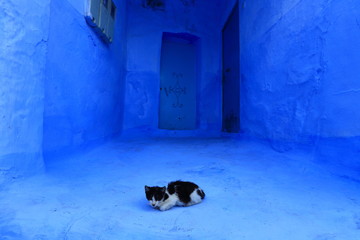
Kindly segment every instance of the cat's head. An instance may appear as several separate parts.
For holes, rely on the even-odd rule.
[[[166,191],[166,187],[153,187],[145,186],[145,189],[146,197],[149,202],[150,206],[152,206],[153,208],[157,208],[161,207],[159,205],[160,203],[164,198]]]

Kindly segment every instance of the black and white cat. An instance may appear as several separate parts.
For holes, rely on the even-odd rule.
[[[170,182],[167,187],[153,187],[145,186],[146,197],[152,207],[159,210],[164,211],[169,209],[176,205],[179,206],[190,206],[199,203],[204,199],[205,195],[204,191],[200,187],[194,183],[190,182],[178,181]]]

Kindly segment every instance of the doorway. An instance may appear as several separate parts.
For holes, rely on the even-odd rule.
[[[160,129],[179,130],[191,130],[196,128],[197,102],[196,96],[197,90],[197,75],[196,71],[197,53],[197,37],[189,34],[163,33],[161,54],[160,73],[160,90],[159,113],[159,122],[158,126]]]
[[[240,46],[239,35],[240,31],[239,26],[239,10],[238,3],[236,3],[222,30],[223,71],[222,86],[222,132],[238,133],[240,130]]]

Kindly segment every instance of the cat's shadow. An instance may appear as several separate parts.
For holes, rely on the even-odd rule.
[[[138,210],[144,212],[161,213],[162,211],[153,208],[149,205],[147,200],[144,200],[140,198],[131,202],[133,203],[132,205]],[[186,208],[188,207],[176,206],[174,206],[172,211],[181,211],[181,209]],[[199,207],[199,204],[195,204],[197,205],[190,206],[193,208]],[[167,212],[166,210],[165,212]]]

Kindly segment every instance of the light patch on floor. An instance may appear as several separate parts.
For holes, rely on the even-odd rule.
[[[323,166],[314,163],[309,155],[295,152],[279,153],[262,144],[231,139],[154,139],[150,140],[120,140],[109,143],[87,152],[47,163],[47,174],[28,179],[16,180],[0,189],[0,239],[45,240],[65,240],[160,239],[196,239],[297,240],[360,240],[360,183],[337,175],[329,171]],[[170,181],[179,179],[196,182],[204,191],[206,196],[202,203],[189,207],[175,207],[164,213],[150,207],[144,193],[144,185],[155,185],[164,186]]]

